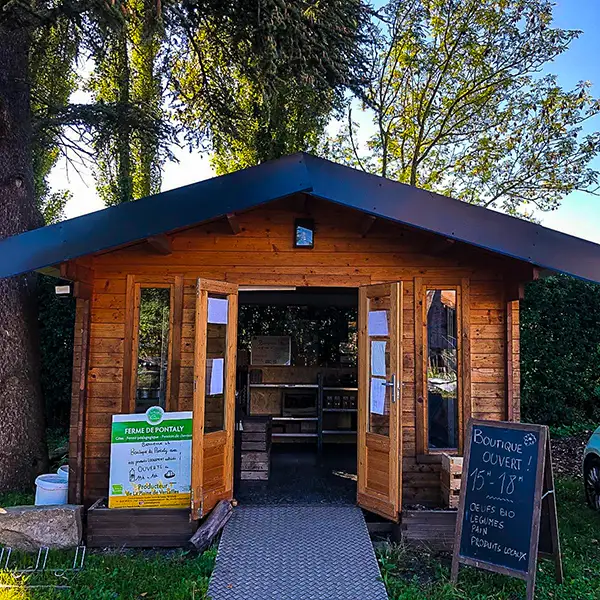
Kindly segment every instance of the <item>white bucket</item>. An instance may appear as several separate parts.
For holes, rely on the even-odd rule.
[[[69,475],[69,466],[67,465],[61,465],[57,471],[57,474],[68,481]]]
[[[68,482],[63,476],[56,474],[44,474],[37,477],[35,481],[36,486],[35,505],[56,505],[67,504],[68,490]]]

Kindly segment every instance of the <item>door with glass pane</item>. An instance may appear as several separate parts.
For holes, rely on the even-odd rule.
[[[401,503],[401,436],[402,396],[401,392],[402,322],[402,284],[398,282],[361,287],[359,291],[359,404],[358,427],[358,504],[363,508],[398,522]]]
[[[205,515],[222,499],[231,499],[233,492],[233,464],[234,442],[238,293],[237,285],[224,282],[199,279],[197,285],[195,333],[193,410],[192,473],[192,518],[197,519]]]

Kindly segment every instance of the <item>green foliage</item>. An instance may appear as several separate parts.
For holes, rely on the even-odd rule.
[[[584,421],[578,421],[572,424],[564,425],[551,426],[550,429],[551,438],[554,439],[569,438],[578,434],[588,433],[591,437],[592,432],[598,427],[598,421],[590,420]]]
[[[239,310],[238,347],[250,350],[252,337],[266,335],[276,336],[289,335],[292,340],[293,365],[340,365],[340,344],[353,344],[356,351],[356,328],[357,310],[352,308],[301,306],[242,305]]]
[[[95,169],[98,192],[105,204],[112,205],[146,196],[160,191],[162,165],[170,154],[165,145],[170,139],[169,129],[163,122],[163,99],[159,72],[163,39],[163,26],[157,11],[157,4],[147,0],[133,0],[127,4],[125,22],[98,31],[98,37],[105,37],[105,45],[94,48],[95,69],[87,84],[95,102],[113,107],[115,119],[109,126],[98,128],[93,137],[93,144],[97,157]]]
[[[65,133],[61,127],[56,127],[49,117],[55,111],[67,103],[71,94],[77,88],[78,78],[74,67],[78,50],[78,37],[70,30],[68,22],[62,18],[51,25],[34,30],[29,59],[31,87],[31,107],[35,133],[32,147],[35,193],[36,202],[46,224],[51,224],[64,219],[64,208],[71,195],[69,191],[50,191],[47,179],[50,172],[57,162],[60,155],[61,145],[66,144]]]
[[[573,190],[597,191],[598,173],[588,165],[600,150],[600,132],[583,135],[582,129],[586,121],[600,112],[600,102],[590,95],[590,82],[582,82],[573,90],[562,90],[554,76],[539,74],[582,33],[553,28],[551,0],[464,0],[453,2],[445,0],[393,0],[380,12],[380,30],[373,43],[372,77],[361,99],[368,118],[372,118],[376,131],[363,148],[357,138],[357,126],[349,112],[348,126],[322,149],[328,155],[379,174],[475,204],[502,209],[508,213],[529,216],[532,209],[550,210],[557,207],[563,197]]]
[[[521,348],[522,416],[524,420],[556,426],[585,425],[590,421],[599,423],[600,417],[600,286],[568,277],[558,275],[530,283],[526,289],[525,300],[521,302]]]
[[[10,492],[0,493],[0,508],[5,507],[25,505],[33,504],[34,500],[34,494],[31,492],[26,492],[18,491],[16,492]]]
[[[461,567],[458,584],[454,586],[450,581],[450,557],[445,555],[440,556],[426,551],[415,552],[402,546],[391,545],[382,547],[377,553],[382,575],[390,600],[481,600],[485,599],[508,600],[525,597],[525,583],[514,578],[467,567]],[[551,561],[539,559],[536,586],[536,598],[558,600],[586,600],[600,597],[600,546],[597,533],[600,529],[600,515],[589,510],[585,504],[581,482],[569,479],[559,479],[556,483],[559,524],[565,581],[561,586],[554,580],[554,566]]]
[[[186,43],[173,54],[173,86],[176,114],[185,129],[189,143],[200,145],[210,140],[214,154],[213,163],[218,175],[297,151],[315,148],[333,110],[341,106],[346,88],[357,87],[358,80],[364,76],[364,60],[361,43],[368,20],[365,6],[358,0],[334,0],[327,2],[262,0],[253,3],[235,2],[198,8],[186,14],[176,25]]]
[[[56,427],[67,428],[69,424],[71,401],[71,392],[74,326],[75,314],[75,300],[71,298],[61,298],[56,296],[54,288],[57,280],[40,274],[38,280],[38,298],[40,351],[41,355],[40,374],[41,387],[46,409],[47,423],[48,427]]]
[[[4,589],[0,595],[4,600],[59,600],[67,597],[73,600],[137,600],[145,598],[156,600],[200,600],[206,597],[209,578],[214,566],[216,550],[212,549],[198,556],[192,553],[176,550],[170,552],[123,550],[88,552],[83,569],[78,573],[64,572],[58,580],[55,574],[35,574],[18,578],[0,569],[0,585],[17,585],[12,589]],[[47,567],[61,569],[71,567],[73,560],[73,551],[51,551]],[[67,591],[52,589],[56,585],[71,586]],[[31,564],[31,555],[27,558],[22,556],[23,565]],[[22,557],[12,556],[11,563]],[[50,586],[46,588],[32,588],[36,586]]]

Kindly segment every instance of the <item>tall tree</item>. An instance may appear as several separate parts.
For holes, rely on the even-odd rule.
[[[210,142],[213,153],[213,165],[219,174],[256,164],[288,153],[315,148],[332,112],[341,107],[346,89],[358,90],[364,71],[363,43],[369,22],[369,11],[359,0],[333,0],[326,2],[260,0],[254,3],[230,3],[212,11],[186,10],[176,25],[184,42],[173,58],[174,105],[177,117],[186,129],[188,141],[198,146]]]
[[[126,6],[126,23],[100,31],[106,39],[106,45],[92,48],[95,67],[88,85],[95,102],[112,106],[115,122],[107,129],[93,136],[93,145],[96,156],[94,168],[98,192],[105,204],[112,205],[149,195],[160,190],[162,164],[169,154],[167,147],[171,137],[163,117],[163,98],[161,80],[159,73],[163,50],[163,23],[155,0],[131,0]]]
[[[543,0],[394,0],[380,12],[380,26],[372,46],[371,79],[363,97],[363,107],[371,118],[375,133],[362,142],[351,112],[348,116],[348,125],[326,150],[337,158],[352,162],[367,170],[473,203],[527,216],[533,208],[551,211],[567,193],[576,190],[597,191],[598,173],[588,165],[600,149],[600,133],[582,134],[584,123],[600,112],[600,102],[590,96],[590,83],[582,82],[573,90],[563,90],[552,75],[545,74],[551,63],[582,32],[561,30],[552,26],[552,1]]]
[[[3,433],[0,448],[0,490],[30,484],[34,476],[46,466],[47,456],[44,439],[44,415],[39,380],[39,366],[37,350],[35,276],[31,274],[16,278],[0,280],[0,422]],[[41,225],[42,221],[34,199],[34,181],[32,163],[32,130],[28,68],[30,33],[27,29],[0,24],[0,174],[0,239]]]
[[[44,194],[44,175],[53,158],[43,154],[54,144],[49,127],[54,126],[56,132],[61,121],[56,115],[66,111],[56,106],[35,124],[49,135],[40,143],[41,137],[36,137],[36,166],[40,178],[34,179],[34,125],[31,90],[33,80],[38,91],[45,89],[54,100],[61,94],[48,82],[41,82],[41,71],[35,69],[37,48],[34,43],[44,44],[53,27],[62,23],[80,24],[82,14],[89,9],[100,10],[105,17],[113,19],[119,15],[118,6],[100,4],[92,0],[30,4],[0,0],[0,238],[16,234],[44,225],[38,205]],[[35,273],[0,280],[0,409],[2,433],[0,448],[0,491],[30,485],[35,475],[47,467],[47,454],[44,435],[44,413],[40,387],[36,281]],[[39,108],[43,105],[41,98],[33,98],[33,105]],[[55,75],[69,78],[71,71],[68,67],[65,72]],[[59,85],[66,94],[70,83],[63,82]],[[39,65],[50,57],[47,53]]]
[[[46,225],[64,219],[64,208],[70,196],[70,192],[66,190],[51,190],[48,180],[50,172],[57,162],[64,146],[64,132],[61,125],[56,126],[49,117],[57,110],[67,105],[71,94],[76,90],[79,80],[76,70],[76,62],[79,46],[79,35],[65,18],[61,18],[49,26],[32,31],[33,42],[29,54],[29,72],[31,83],[31,110],[33,122],[32,150],[34,179],[35,201]]]

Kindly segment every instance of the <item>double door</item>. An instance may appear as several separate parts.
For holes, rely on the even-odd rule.
[[[401,381],[402,283],[396,282],[361,287],[359,291],[358,330],[358,469],[357,502],[360,506],[394,521],[398,520],[401,503],[401,424],[402,406]],[[197,283],[193,409],[194,413],[192,461],[192,518],[197,519],[208,513],[219,500],[233,498],[233,471],[238,294],[237,285],[224,282],[199,279]]]

